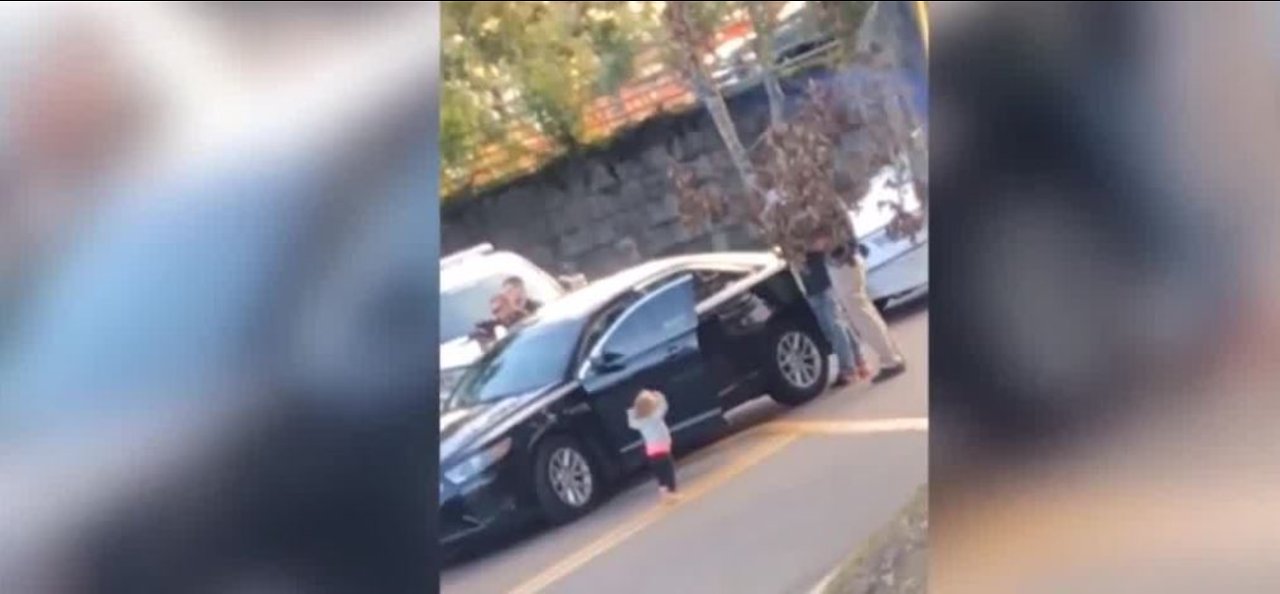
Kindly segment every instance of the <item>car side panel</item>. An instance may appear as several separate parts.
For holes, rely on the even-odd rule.
[[[565,434],[580,440],[591,450],[597,451],[600,440],[598,428],[585,401],[581,386],[568,386],[565,394],[549,402],[502,433],[513,441],[508,455],[466,488],[450,490],[447,501],[442,501],[440,513],[442,543],[448,544],[491,530],[505,523],[515,524],[537,514],[537,503],[534,491],[534,461],[540,443],[550,435]],[[611,465],[605,470],[613,472]]]
[[[763,384],[760,362],[765,355],[763,339],[769,321],[775,314],[775,309],[752,291],[746,291],[702,314],[699,325],[699,338],[702,343],[714,390],[726,409],[758,395]]]
[[[568,397],[556,403],[550,414],[550,422],[540,427],[533,436],[534,446],[548,436],[556,434],[570,435],[582,442],[603,466],[603,470],[611,477],[616,477],[627,470],[619,461],[614,450],[610,447],[611,441],[607,432],[593,408],[587,391],[579,384]]]
[[[698,348],[698,339],[693,331],[653,348],[630,361],[634,369],[597,378],[592,401],[597,414],[607,427],[611,446],[626,468],[638,467],[644,460],[644,449],[640,434],[627,426],[627,411],[639,390],[651,387],[666,393],[669,405],[667,420],[676,448],[682,449],[697,442],[708,431],[714,431],[721,416],[706,381],[707,372]]]
[[[627,466],[643,462],[643,445],[640,434],[628,426],[627,411],[640,389],[655,389],[665,394],[669,405],[666,418],[676,449],[685,449],[718,432],[723,426],[722,410],[710,383],[710,376],[701,347],[693,277],[685,276],[641,301],[618,321],[618,326],[659,328],[652,336],[653,342],[643,344],[623,358],[619,369],[590,369],[583,381],[592,406],[606,430],[611,446]],[[619,345],[606,335],[601,348]]]
[[[506,433],[513,439],[513,448],[502,466],[503,481],[518,497],[521,504],[534,504],[533,469],[538,445],[550,435],[562,434],[574,437],[590,449],[599,450],[604,438],[603,433],[587,401],[585,392],[579,384],[569,387],[567,393],[526,418]]]
[[[894,299],[898,297],[927,292],[929,282],[928,267],[929,250],[928,242],[919,244],[876,267],[867,269],[867,292],[872,299],[877,301]]]

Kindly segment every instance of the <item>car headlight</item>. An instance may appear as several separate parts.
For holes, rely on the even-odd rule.
[[[512,441],[508,436],[496,442],[477,453],[472,455],[445,471],[446,478],[455,485],[461,485],[477,476],[507,455],[511,449]]]
[[[439,392],[442,400],[450,395],[457,386],[468,368],[465,367],[458,367],[440,371]]]

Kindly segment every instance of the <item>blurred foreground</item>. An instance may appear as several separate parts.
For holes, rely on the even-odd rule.
[[[292,592],[427,591],[434,590],[435,394],[438,227],[435,78],[439,67],[433,3],[15,3],[0,7],[1,110],[7,113],[0,136],[0,373],[0,592]]]
[[[931,390],[932,591],[947,594],[1023,592],[1280,592],[1280,513],[1273,504],[1280,490],[1274,455],[1280,448],[1277,357],[1280,353],[1280,274],[1269,260],[1276,251],[1280,133],[1274,92],[1280,79],[1275,6],[1249,3],[961,3],[934,3],[931,116],[935,301]]]

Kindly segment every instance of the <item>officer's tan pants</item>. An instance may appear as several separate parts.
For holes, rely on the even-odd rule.
[[[864,352],[868,349],[877,354],[880,366],[891,366],[903,361],[899,348],[890,335],[886,324],[867,293],[865,264],[860,258],[857,266],[846,266],[830,265],[829,270],[835,295],[844,312],[847,321],[850,327],[857,335]]]

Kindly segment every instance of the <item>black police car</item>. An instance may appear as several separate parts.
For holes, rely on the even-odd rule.
[[[539,513],[553,524],[571,521],[592,509],[613,483],[644,464],[640,435],[628,427],[625,413],[640,388],[660,389],[669,399],[668,421],[677,450],[688,450],[712,438],[726,426],[725,411],[767,393],[778,402],[795,406],[818,396],[827,386],[830,349],[792,271],[770,253],[719,253],[671,258],[650,262],[601,280],[544,306],[537,316],[514,329],[462,377],[441,417],[440,529],[442,542],[450,549],[496,527]]]

